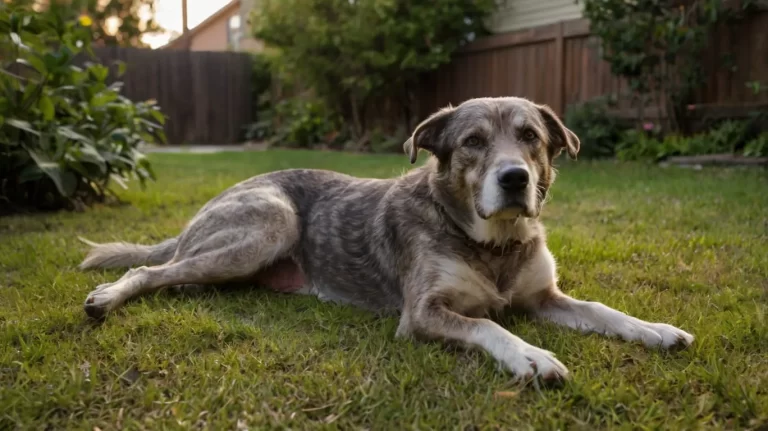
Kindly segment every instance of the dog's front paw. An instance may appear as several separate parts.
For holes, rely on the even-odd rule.
[[[647,347],[660,347],[664,349],[679,348],[683,348],[687,347],[693,343],[694,339],[693,335],[671,325],[660,323],[647,323],[647,329],[655,333],[655,337],[648,338],[643,340]]]
[[[569,379],[569,373],[567,369],[560,361],[556,359],[553,353],[527,344],[526,346],[510,354],[502,361],[504,366],[515,375],[518,380],[530,380],[535,377],[541,377],[543,380],[551,382],[560,382]]]

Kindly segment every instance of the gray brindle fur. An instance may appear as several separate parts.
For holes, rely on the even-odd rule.
[[[643,321],[596,302],[586,302],[569,297],[558,289],[554,258],[546,246],[545,231],[538,218],[555,175],[551,162],[564,150],[575,160],[581,142],[548,108],[517,97],[473,99],[438,111],[418,126],[403,147],[413,164],[420,148],[432,154],[426,164],[394,179],[363,179],[323,170],[293,169],[259,175],[235,185],[207,203],[176,238],[151,246],[120,243],[95,244],[80,268],[128,267],[137,265],[116,282],[99,286],[85,300],[85,312],[98,319],[133,297],[169,286],[254,281],[278,290],[311,295],[372,310],[399,312],[400,320],[396,335],[453,342],[485,350],[518,378],[567,379],[569,370],[549,351],[533,346],[486,317],[491,312],[509,306],[524,309],[535,317],[586,332],[595,332],[665,348],[693,343],[693,336],[670,325]]]

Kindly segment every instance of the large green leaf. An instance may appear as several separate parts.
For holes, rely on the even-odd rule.
[[[18,63],[26,65],[36,70],[40,75],[44,75],[47,73],[47,69],[45,63],[37,54],[26,57],[28,58],[21,58],[17,60]]]
[[[77,186],[77,178],[72,172],[65,170],[57,163],[49,159],[45,154],[37,152],[33,150],[28,150],[31,157],[35,162],[38,168],[42,171],[53,181],[61,195],[65,197],[69,197],[73,195]]]
[[[166,120],[165,116],[164,115],[160,110],[156,109],[152,109],[150,112],[152,116],[160,125],[164,125]]]
[[[21,171],[17,179],[18,183],[21,184],[27,182],[37,181],[41,179],[46,174],[41,168],[36,165],[29,165]]]
[[[102,156],[92,145],[86,144],[82,144],[79,148],[75,150],[77,152],[78,158],[84,162],[91,163],[97,166],[102,174],[107,174],[107,167],[105,159]]]
[[[77,141],[88,144],[92,143],[90,139],[74,131],[71,128],[64,126],[57,128],[57,133],[61,136]]]
[[[39,136],[41,134],[36,130],[35,130],[29,122],[12,118],[6,120],[7,124],[14,127],[25,131],[32,134]]]
[[[117,94],[113,92],[108,91],[104,91],[97,94],[90,100],[90,105],[95,108],[103,106],[117,99]]]
[[[103,82],[107,79],[109,72],[108,68],[102,65],[98,64],[88,64],[88,71],[95,80],[99,82]]]
[[[38,107],[43,115],[43,119],[46,121],[50,121],[54,119],[55,113],[55,107],[53,102],[49,96],[45,95],[41,95],[38,103]]]

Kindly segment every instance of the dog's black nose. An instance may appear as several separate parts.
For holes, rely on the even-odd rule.
[[[498,181],[501,187],[506,190],[520,190],[526,187],[529,182],[529,173],[525,168],[517,166],[513,166],[500,169],[497,175]]]

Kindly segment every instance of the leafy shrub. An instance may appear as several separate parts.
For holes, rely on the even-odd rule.
[[[667,129],[678,131],[687,131],[686,105],[693,103],[696,91],[707,82],[701,58],[717,28],[725,23],[734,23],[751,12],[755,2],[749,0],[735,4],[726,0],[701,0],[690,2],[661,2],[657,0],[576,0],[583,3],[584,16],[590,21],[590,33],[600,40],[602,58],[609,64],[613,74],[625,80],[635,99],[640,121],[645,121],[644,110],[648,102],[654,102],[659,109],[666,108],[669,124]]]
[[[707,133],[710,142],[706,149],[701,150],[708,151],[701,154],[723,152],[735,152],[738,147],[744,143],[744,139],[747,133],[748,123],[744,121],[727,120],[723,122],[717,127],[714,128]]]
[[[662,147],[662,142],[646,133],[637,129],[632,129],[624,132],[616,149],[616,157],[620,160],[624,161],[647,160],[654,160],[663,157],[664,151]]]
[[[495,0],[440,0],[439,4],[433,1],[387,0],[383,1],[313,0],[262,0],[254,10],[252,21],[255,36],[277,51],[276,62],[281,76],[304,83],[331,109],[344,117],[354,139],[361,139],[373,130],[374,125],[366,124],[373,105],[379,103],[381,97],[391,97],[397,100],[404,124],[413,119],[415,89],[424,73],[450,62],[453,53],[468,41],[484,32],[485,18],[496,8]]]
[[[108,84],[109,67],[87,62],[84,67],[77,67],[78,57],[90,53],[91,31],[75,22],[66,22],[53,16],[16,8],[4,7],[0,9],[0,49],[3,53],[0,77],[0,199],[15,207],[33,207],[39,209],[55,209],[75,206],[104,199],[111,180],[123,186],[130,177],[138,178],[142,186],[154,176],[150,164],[136,148],[143,142],[164,142],[165,138],[161,128],[165,118],[153,102],[133,103],[119,94],[121,82]]]
[[[394,133],[389,134],[384,132],[378,128],[372,133],[369,141],[367,150],[374,153],[395,153],[403,151],[403,144],[408,138],[408,132],[403,127],[399,127]],[[361,150],[358,147],[357,150]]]
[[[571,106],[567,111],[565,117],[566,126],[572,130],[580,138],[582,145],[579,157],[592,158],[613,157],[623,132],[627,129],[626,125],[619,119],[609,114],[608,109],[612,103],[606,98],[599,98]]]
[[[768,157],[768,132],[764,132],[754,139],[748,142],[745,147],[743,151],[743,155],[749,157]]]
[[[269,136],[269,140],[273,145],[290,147],[309,148],[316,146],[338,146],[345,136],[340,116],[336,115],[321,101],[296,97],[278,102],[263,123],[264,128],[262,132],[265,136]]]
[[[686,156],[730,153],[735,154],[741,153],[746,156],[757,156],[765,153],[768,134],[763,134],[748,143],[746,141],[749,125],[747,121],[739,121],[727,120],[707,132],[687,137],[676,134],[670,134],[660,139],[651,135],[638,130],[630,130],[624,133],[617,150],[617,157],[621,160],[659,160],[672,156]]]

